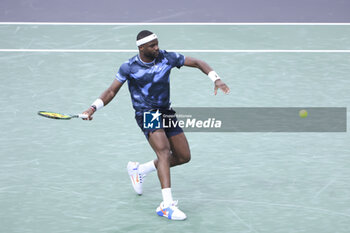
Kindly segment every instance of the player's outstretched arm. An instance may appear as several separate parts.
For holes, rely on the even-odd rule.
[[[209,77],[214,83],[214,92],[215,96],[217,94],[217,90],[220,89],[226,94],[228,94],[230,90],[228,86],[224,83],[214,70],[205,62],[201,60],[194,58],[190,57],[186,57],[185,60],[184,64],[185,66],[194,67],[199,69],[204,73],[209,76]]]
[[[115,79],[108,89],[105,90],[101,95],[99,99],[98,99],[85,111],[82,113],[88,115],[88,118],[83,120],[92,120],[93,118],[92,116],[96,111],[104,106],[105,106],[113,99],[120,89],[123,84],[116,79]]]

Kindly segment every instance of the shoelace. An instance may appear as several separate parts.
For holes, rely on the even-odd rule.
[[[173,201],[170,205],[171,206],[165,207],[163,202],[161,206],[164,207],[161,209],[165,209],[169,207],[179,208],[177,207],[178,203],[178,200]]]
[[[174,202],[170,205],[176,207],[177,209],[178,201],[179,200],[177,200],[173,201]]]
[[[139,178],[139,182],[142,183],[143,183],[143,180],[146,176],[146,174],[144,174],[138,173]]]

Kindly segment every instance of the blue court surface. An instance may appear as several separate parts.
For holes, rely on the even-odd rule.
[[[111,84],[120,65],[137,52],[135,44],[136,33],[145,28],[158,34],[161,48],[202,59],[212,66],[231,88],[231,94],[214,96],[212,82],[198,70],[185,67],[173,70],[171,78],[171,97],[173,107],[269,107],[349,107],[350,99],[350,25],[314,25],[162,24],[59,25],[21,24],[0,24],[0,121],[0,233],[55,233],[82,232],[86,233],[147,232],[170,232],[311,233],[348,233],[350,228],[350,138],[349,133],[186,133],[192,153],[191,163],[171,169],[173,195],[189,218],[182,222],[172,222],[157,216],[155,210],[161,201],[160,187],[156,172],[147,176],[144,185],[144,195],[138,197],[133,191],[126,170],[127,161],[147,162],[156,157],[135,121],[129,93],[125,85],[110,104],[95,114],[94,120],[90,122],[74,119],[67,121],[52,120],[38,116],[36,111],[45,110],[66,113],[82,113]]]

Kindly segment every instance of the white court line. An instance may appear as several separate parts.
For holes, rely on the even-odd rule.
[[[323,22],[315,23],[298,23],[294,22],[284,23],[268,23],[270,22],[260,23],[256,22],[250,23],[236,23],[214,22],[201,22],[203,23],[195,22],[187,22],[181,23],[171,22],[167,23],[163,22],[124,22],[126,23],[120,22],[114,22],[116,23],[108,22],[99,22],[101,23],[95,22],[0,22],[0,25],[70,25],[74,26],[78,25],[83,26],[83,25],[90,26],[115,26],[119,25],[130,26],[139,26],[146,25],[153,26],[151,25],[158,26],[192,26],[190,25],[199,26],[241,26],[239,25],[246,26],[277,26],[299,26],[297,25],[306,26],[349,26],[350,23],[327,23]]]
[[[177,49],[167,50],[170,51],[174,51],[184,53],[350,53],[350,50],[194,50],[188,49],[190,50],[183,49],[175,50]],[[46,53],[134,53],[139,51],[136,49],[0,49],[0,52],[18,52],[39,53],[43,52]]]
[[[181,23],[171,23],[139,22],[127,22],[123,23],[119,22],[113,23],[104,22],[106,23],[86,22],[0,22],[0,25],[70,25],[77,26],[82,25],[105,26],[112,25],[110,26],[123,25],[137,26],[146,25],[165,25],[163,26],[180,25],[186,26],[195,25],[215,26],[226,25],[253,25],[257,26],[270,25],[275,26],[284,25],[288,26],[292,25],[313,26],[350,26],[350,23],[282,23],[219,23],[209,22],[197,23],[193,22]],[[207,53],[350,53],[350,50],[170,50],[168,51],[184,52]],[[131,53],[138,52],[138,50],[126,49],[59,49],[0,49],[0,52],[37,52],[60,53]]]

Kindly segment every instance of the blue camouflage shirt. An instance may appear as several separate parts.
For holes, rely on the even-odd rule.
[[[131,96],[133,106],[136,115],[140,115],[145,111],[153,109],[168,109],[170,106],[170,87],[169,83],[170,79],[169,77],[171,69],[175,67],[179,68],[184,65],[185,57],[179,53],[173,52],[168,52],[164,50],[160,50],[157,58],[152,63],[145,63],[141,61],[138,55],[133,57],[121,65],[117,74],[116,75],[116,79],[122,83],[128,80],[128,85]]]

